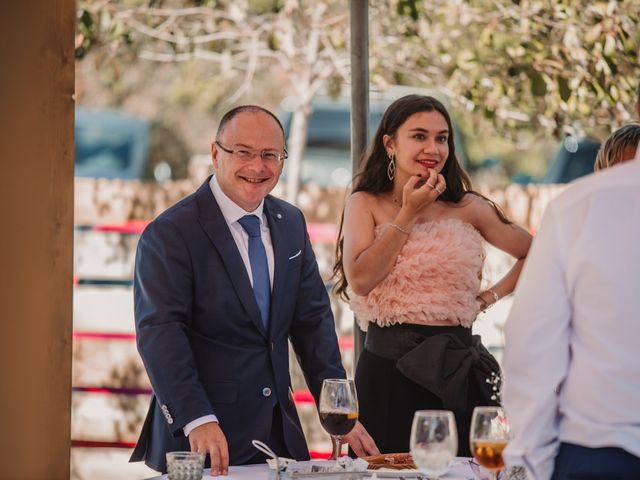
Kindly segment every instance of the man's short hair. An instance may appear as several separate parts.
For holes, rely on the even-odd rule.
[[[239,114],[244,113],[263,113],[274,119],[282,132],[284,138],[285,136],[284,129],[279,119],[270,111],[262,107],[255,105],[242,105],[234,108],[225,113],[220,122],[216,136],[216,140],[220,140],[222,134],[230,121]]]

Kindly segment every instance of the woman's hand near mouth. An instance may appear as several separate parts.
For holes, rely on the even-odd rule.
[[[444,190],[446,184],[443,176],[432,169],[429,169],[429,175],[426,179],[420,174],[410,177],[403,189],[403,199],[400,207],[405,208],[411,213],[416,214],[424,208],[436,201],[438,197]]]

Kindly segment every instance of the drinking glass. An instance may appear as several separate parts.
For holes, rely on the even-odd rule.
[[[167,471],[169,480],[198,480],[202,479],[206,453],[179,451],[166,453],[167,467]]]
[[[410,451],[416,466],[431,479],[437,479],[448,471],[451,461],[456,457],[458,446],[458,438],[454,415],[451,411],[435,410],[423,410],[415,412],[410,437]]]
[[[332,452],[330,460],[335,460],[340,456],[341,450],[341,441],[342,437],[350,432],[354,427],[358,417],[358,404],[355,386],[353,380],[343,379],[324,379],[320,396],[319,409],[320,422],[325,430],[329,433],[332,439]]]
[[[473,412],[471,421],[470,436],[470,448],[477,463],[489,471],[491,480],[496,480],[498,472],[505,466],[503,456],[503,451],[506,447],[510,437],[510,427],[502,407],[476,407]]]

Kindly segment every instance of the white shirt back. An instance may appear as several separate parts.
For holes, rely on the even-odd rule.
[[[559,442],[567,442],[593,448],[615,445],[640,457],[640,343],[640,160],[636,159],[577,181],[548,206],[517,286],[515,300],[506,325],[504,403],[516,435],[507,450],[507,460],[512,464],[525,464],[537,479],[550,478]]]

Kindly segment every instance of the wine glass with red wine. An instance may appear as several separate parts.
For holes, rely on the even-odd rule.
[[[330,460],[335,460],[341,455],[341,440],[343,436],[348,434],[354,427],[358,417],[358,404],[355,386],[353,380],[343,379],[324,379],[322,387],[319,405],[319,414],[321,423],[323,427],[330,435],[332,439],[332,452]]]

